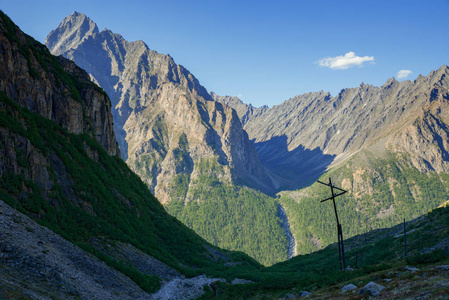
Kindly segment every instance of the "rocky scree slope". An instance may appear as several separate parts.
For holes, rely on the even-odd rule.
[[[44,299],[54,298],[63,299],[91,299],[95,298],[110,299],[150,299],[150,295],[141,290],[133,281],[123,274],[111,268],[94,256],[80,249],[47,228],[38,224],[0,200],[0,222],[1,226],[0,261],[2,265],[0,269],[0,298],[5,299],[17,299],[21,298]]]
[[[95,23],[83,14],[75,12],[63,20],[59,27],[47,36],[45,43],[53,54],[60,54],[74,61],[89,73],[93,80],[99,84],[109,95],[113,104],[115,128],[122,153],[128,164],[148,185],[162,203],[167,203],[172,199],[193,200],[193,195],[189,191],[195,186],[201,171],[201,161],[217,161],[220,167],[219,171],[208,170],[210,176],[217,177],[223,183],[243,182],[265,192],[273,192],[277,183],[260,164],[257,153],[248,138],[235,111],[227,106],[213,100],[206,90],[188,70],[174,62],[170,56],[161,54],[149,49],[142,41],[128,42],[120,35],[105,29],[99,32]],[[173,187],[181,184],[182,188]]]
[[[168,214],[139,178],[126,165],[118,155],[118,149],[115,141],[109,99],[102,89],[88,80],[88,75],[71,61],[51,55],[47,48],[22,32],[4,13],[0,12],[0,183],[0,198],[12,207],[99,258],[134,281],[139,287],[147,292],[155,291],[164,277],[156,270],[136,261],[135,257],[152,256],[149,262],[157,260],[161,266],[173,269],[173,277],[180,273],[189,276],[235,270],[236,266],[250,269],[260,267],[256,262],[243,254],[221,250],[208,243]],[[0,226],[0,233],[9,236],[8,228]],[[19,261],[10,271],[25,266]],[[116,251],[110,250],[109,245],[116,247]],[[118,253],[128,252],[125,258]]]

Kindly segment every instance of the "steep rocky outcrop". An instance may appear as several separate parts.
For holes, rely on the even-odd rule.
[[[111,156],[119,153],[118,147],[115,137],[111,112],[111,104],[106,94],[97,86],[91,82],[87,73],[75,65],[72,61],[62,58],[51,57],[46,47],[42,45],[23,33],[11,22],[3,18],[0,22],[0,90],[20,105],[49,119],[54,121],[72,133],[78,134],[87,133],[97,140]]]
[[[111,155],[119,155],[119,149],[115,137],[110,101],[106,94],[96,85],[91,82],[87,73],[75,65],[72,61],[59,57],[53,57],[44,46],[22,32],[3,13],[0,22],[0,91],[4,97],[9,98],[19,105],[56,123],[69,132],[75,134],[87,134],[93,138]],[[27,179],[37,183],[43,194],[48,194],[54,186],[55,180],[51,177],[50,166],[60,175],[59,181],[65,188],[64,192],[68,198],[75,199],[74,194],[67,171],[63,166],[61,158],[53,154],[43,153],[31,142],[29,137],[14,133],[9,128],[1,126],[0,131],[0,139],[2,146],[0,150],[0,175],[11,174],[20,175]],[[84,148],[93,159],[98,159],[98,152],[85,144]],[[0,109],[1,113],[10,113],[6,106],[2,105]],[[18,114],[13,116],[19,123],[22,117]]]
[[[50,33],[46,40],[46,44],[53,53],[59,53],[74,61],[88,72],[94,81],[98,83],[111,97],[116,132],[122,153],[128,164],[148,185],[163,204],[173,199],[193,199],[189,191],[194,187],[205,161],[218,161],[220,172],[208,170],[209,175],[217,178],[224,183],[242,182],[266,192],[273,192],[277,183],[260,164],[258,156],[234,110],[227,106],[215,101],[188,70],[174,62],[173,58],[149,49],[142,41],[128,42],[123,37],[108,30],[97,32],[93,22],[82,14],[74,13],[65,19],[58,28]]]

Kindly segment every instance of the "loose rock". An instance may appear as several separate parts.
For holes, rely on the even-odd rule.
[[[366,294],[370,296],[374,296],[375,297],[380,295],[380,293],[385,287],[381,285],[377,284],[373,282],[370,282],[362,288],[358,293],[364,295],[362,294]]]
[[[449,271],[449,265],[443,265],[439,266],[436,266],[436,268],[444,271]]]
[[[244,284],[253,283],[253,281],[249,280],[242,279],[236,278],[230,283],[234,285],[235,284]]]
[[[302,291],[296,296],[301,297],[309,297],[307,296],[311,295],[311,293],[306,291]]]
[[[406,266],[405,268],[406,270],[414,272],[419,271],[419,269],[414,267]]]
[[[342,291],[346,291],[353,290],[357,288],[356,286],[352,284],[349,284],[345,286],[342,288]]]

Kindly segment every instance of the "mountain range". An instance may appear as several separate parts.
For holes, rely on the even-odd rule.
[[[206,90],[188,70],[174,62],[173,58],[149,49],[143,41],[128,42],[120,35],[105,29],[99,33],[97,25],[84,14],[75,12],[62,21],[58,27],[47,36],[45,43],[53,55],[61,55],[74,61],[89,73],[93,81],[97,83],[110,95],[117,134],[123,157],[134,171],[144,180],[162,203],[166,203],[173,199],[192,200],[192,191],[200,173],[199,161],[214,161],[223,167],[220,174],[212,172],[211,175],[223,182],[243,181],[265,192],[274,192],[277,183],[260,164],[256,151],[243,130],[237,114],[231,109],[213,100]],[[184,178],[183,184],[185,192],[181,195],[175,194],[172,187],[174,178]]]
[[[340,206],[348,208],[348,219],[357,221],[346,228],[345,234],[351,236],[362,223],[367,222],[373,227],[397,225],[399,214],[407,218],[416,217],[444,201],[446,196],[431,189],[449,190],[445,177],[448,172],[447,142],[447,66],[411,81],[399,82],[392,77],[381,88],[362,83],[358,88],[343,89],[336,97],[322,91],[298,95],[276,106],[255,108],[233,97],[209,93],[187,69],[174,63],[173,58],[149,49],[142,41],[130,42],[106,29],[100,32],[95,23],[83,14],[76,12],[66,18],[47,38],[45,43],[53,54],[71,59],[87,71],[94,82],[98,83],[111,97],[115,127],[123,158],[151,189],[169,212],[214,244],[227,248],[241,250],[261,259],[257,244],[246,248],[252,241],[253,232],[242,234],[243,223],[254,222],[258,232],[266,232],[262,239],[270,243],[266,235],[281,241],[276,250],[288,244],[280,232],[279,204],[285,207],[299,253],[319,249],[332,242],[334,237],[325,231],[332,226],[332,219],[313,218],[316,213],[324,215],[313,201],[323,193],[313,183],[320,178],[335,177],[333,181],[349,191],[349,198]],[[262,229],[261,211],[253,212],[264,205],[271,207],[269,226]],[[273,196],[276,191],[281,197],[278,201],[257,191]],[[238,207],[245,207],[237,218]],[[311,223],[307,228],[300,224]],[[210,211],[224,212],[218,215]]]
[[[299,95],[271,108],[263,107],[256,109],[230,97],[215,97],[216,100],[227,104],[235,108],[241,118],[245,119],[244,127],[257,149],[263,164],[274,169],[279,169],[299,176],[298,185],[310,183],[300,176],[305,172],[307,176],[315,177],[325,170],[344,162],[358,152],[367,149],[376,149],[376,155],[381,157],[386,150],[396,153],[407,153],[412,155],[411,164],[421,172],[435,171],[440,172],[448,172],[447,157],[447,131],[445,125],[447,121],[445,117],[448,80],[448,67],[444,66],[425,77],[421,75],[415,80],[399,82],[392,77],[382,87],[376,87],[362,83],[358,88],[344,89],[334,98],[329,93],[319,92]]]

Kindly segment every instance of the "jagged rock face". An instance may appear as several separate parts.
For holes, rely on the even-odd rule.
[[[75,11],[70,19],[66,18],[60,25],[57,29],[52,31],[49,35],[56,38],[50,40],[46,40],[45,44],[54,55],[60,55],[78,44],[85,38],[95,33],[99,32],[98,28],[94,22],[93,22],[83,14],[76,12]],[[71,37],[69,38],[62,38],[64,37]]]
[[[216,101],[223,103],[235,109],[243,125],[247,125],[245,124],[250,120],[248,119],[254,118],[265,112],[265,111],[269,109],[267,105],[257,108],[250,104],[246,104],[242,102],[239,98],[231,96],[220,96],[211,91],[210,96]]]
[[[305,172],[321,165],[316,175],[322,174],[326,167],[333,166],[343,162],[359,151],[369,149],[374,156],[381,157],[385,151],[400,152],[411,156],[411,164],[421,171],[435,170],[449,172],[447,145],[449,119],[447,119],[448,105],[448,66],[443,66],[438,70],[430,73],[427,77],[421,76],[413,81],[398,82],[393,77],[380,87],[362,84],[356,88],[342,90],[335,98],[324,92],[310,93],[294,97],[259,114],[250,116],[244,127],[255,144],[263,164],[275,171],[279,171],[279,165],[285,169],[294,166],[300,181],[304,179],[298,173]],[[302,168],[296,163],[302,159]],[[236,106],[235,102],[228,102],[232,106]]]
[[[5,92],[7,96],[19,104],[59,124],[70,132],[75,134],[88,133],[104,147],[110,155],[115,155],[119,152],[113,129],[113,120],[110,112],[111,104],[106,94],[96,85],[91,83],[87,73],[75,65],[72,61],[62,58],[47,59],[48,50],[33,39],[22,32],[14,25],[2,18],[0,22],[0,91]],[[69,73],[70,78],[66,75],[61,75],[62,70]]]
[[[215,102],[194,76],[182,66],[176,64],[169,55],[163,55],[149,49],[142,41],[128,42],[121,36],[106,29],[97,33],[92,21],[83,15],[75,13],[63,20],[60,26],[47,37],[46,42],[52,52],[61,53],[89,72],[93,80],[98,83],[110,95],[114,110],[115,128],[123,157],[131,168],[145,181],[161,202],[165,203],[174,197],[189,199],[189,191],[200,172],[200,163],[206,161],[217,161],[220,165],[220,172],[209,171],[209,175],[218,177],[220,181],[229,183],[235,180],[242,180],[257,188],[270,192],[274,190],[273,183],[260,163],[256,152],[241,124],[237,114],[228,106]],[[183,184],[186,188],[184,195],[173,195],[177,176],[184,178]],[[76,34],[72,28],[78,28]],[[64,47],[57,45],[71,45]]]

